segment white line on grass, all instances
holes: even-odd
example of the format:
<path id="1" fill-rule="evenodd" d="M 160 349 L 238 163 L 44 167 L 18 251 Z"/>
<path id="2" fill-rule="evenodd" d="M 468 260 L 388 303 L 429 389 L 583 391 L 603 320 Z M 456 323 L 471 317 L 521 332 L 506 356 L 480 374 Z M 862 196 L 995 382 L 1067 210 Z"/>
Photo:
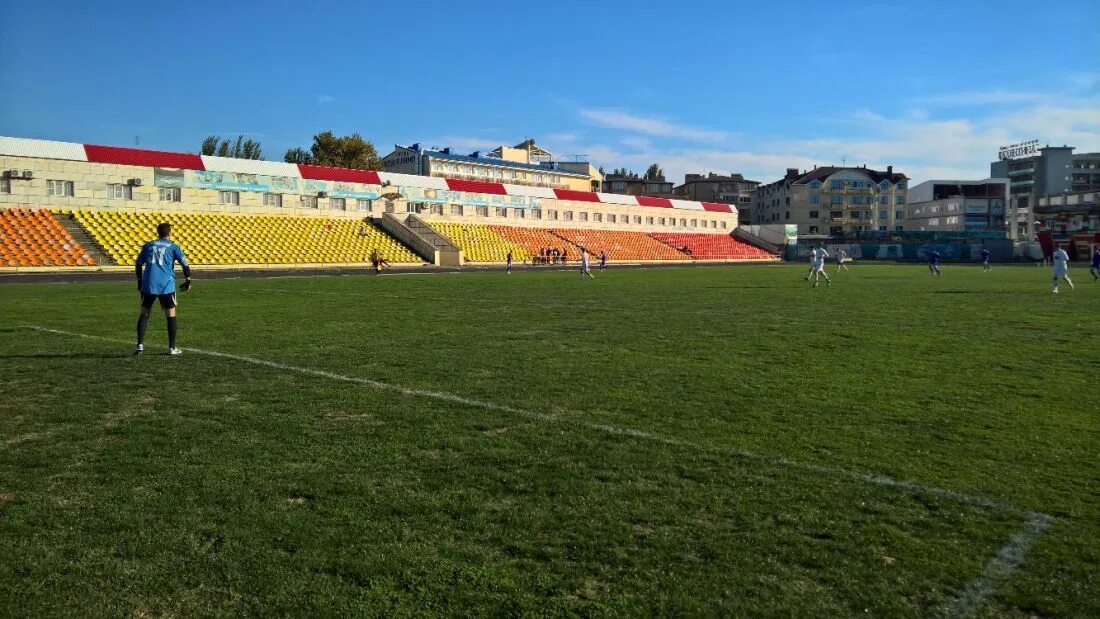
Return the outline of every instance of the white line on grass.
<path id="1" fill-rule="evenodd" d="M 932 495 L 970 505 L 1021 513 L 1026 517 L 1024 529 L 1012 537 L 987 564 L 982 574 L 968 583 L 961 594 L 952 603 L 948 615 L 954 617 L 968 617 L 974 615 L 995 591 L 997 584 L 1007 578 L 1023 561 L 1032 544 L 1051 527 L 1054 520 L 1052 516 L 999 500 L 893 478 L 883 475 L 859 472 L 832 466 L 799 462 L 784 458 L 776 458 L 735 448 L 721 448 L 631 428 L 583 421 L 580 426 L 604 433 L 727 455 L 773 465 L 845 478 L 873 485 Z M 184 348 L 188 352 L 365 386 L 374 389 L 390 391 L 413 397 L 423 397 L 506 413 L 546 422 L 567 422 L 558 416 L 475 399 L 440 391 L 416 389 L 370 379 L 349 376 L 318 369 L 290 365 L 264 359 L 196 348 Z M 32 325 L 24 327 L 36 331 L 121 344 L 131 343 L 122 340 Z"/>

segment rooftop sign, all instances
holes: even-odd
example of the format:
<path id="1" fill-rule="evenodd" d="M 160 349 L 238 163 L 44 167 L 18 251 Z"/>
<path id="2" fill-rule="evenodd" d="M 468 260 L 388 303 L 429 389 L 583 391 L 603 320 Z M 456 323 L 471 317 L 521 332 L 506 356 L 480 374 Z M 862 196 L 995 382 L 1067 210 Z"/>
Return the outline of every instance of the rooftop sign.
<path id="1" fill-rule="evenodd" d="M 999 160 L 1005 160 L 1034 155 L 1038 152 L 1039 144 L 1039 140 L 1030 140 L 1030 141 L 999 147 Z"/>

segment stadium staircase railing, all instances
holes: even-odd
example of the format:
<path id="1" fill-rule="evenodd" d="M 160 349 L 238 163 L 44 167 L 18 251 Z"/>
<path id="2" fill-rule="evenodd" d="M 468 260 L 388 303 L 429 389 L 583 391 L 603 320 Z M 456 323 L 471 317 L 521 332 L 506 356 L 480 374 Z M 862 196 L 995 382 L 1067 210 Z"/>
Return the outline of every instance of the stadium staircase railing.
<path id="1" fill-rule="evenodd" d="M 777 256 L 781 257 L 784 252 L 783 248 L 767 241 L 762 238 L 747 231 L 740 227 L 736 227 L 732 232 L 733 236 L 743 241 L 767 251 Z"/>
<path id="2" fill-rule="evenodd" d="M 436 266 L 460 266 L 463 262 L 462 253 L 460 249 L 448 240 L 438 234 L 414 214 L 409 214 L 404 221 L 397 215 L 390 213 L 384 213 L 382 217 L 375 220 L 380 228 L 409 247 L 420 256 Z"/>

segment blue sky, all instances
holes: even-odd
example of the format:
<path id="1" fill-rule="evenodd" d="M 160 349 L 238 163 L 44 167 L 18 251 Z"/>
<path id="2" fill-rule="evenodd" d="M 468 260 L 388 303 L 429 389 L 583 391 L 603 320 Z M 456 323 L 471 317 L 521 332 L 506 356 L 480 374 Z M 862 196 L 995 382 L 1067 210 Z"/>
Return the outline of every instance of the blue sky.
<path id="1" fill-rule="evenodd" d="M 685 172 L 736 171 L 769 183 L 787 168 L 842 163 L 893 165 L 913 178 L 983 178 L 1000 144 L 1029 139 L 1076 145 L 1080 152 L 1100 150 L 1100 2 L 1093 0 L 971 2 L 961 1 L 751 2 L 711 1 L 660 3 L 563 0 L 541 3 L 504 0 L 476 2 L 59 2 L 7 2 L 0 28 L 0 134 L 129 146 L 138 135 L 144 148 L 195 151 L 205 134 L 246 134 L 262 142 L 266 158 L 279 160 L 290 146 L 307 146 L 316 131 L 359 132 L 386 154 L 395 143 L 421 143 L 475 151 L 532 137 L 560 156 L 581 155 L 609 169 L 623 165 L 639 171 L 658 161 L 677 183 Z"/>

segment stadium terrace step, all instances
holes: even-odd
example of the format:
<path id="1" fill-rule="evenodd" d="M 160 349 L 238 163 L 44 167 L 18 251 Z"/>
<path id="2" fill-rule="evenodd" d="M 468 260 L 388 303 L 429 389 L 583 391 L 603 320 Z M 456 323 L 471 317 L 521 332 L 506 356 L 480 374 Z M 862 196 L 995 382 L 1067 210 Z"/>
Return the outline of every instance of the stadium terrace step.
<path id="1" fill-rule="evenodd" d="M 82 246 L 85 250 L 94 260 L 96 265 L 109 265 L 113 262 L 105 250 L 93 237 L 75 218 L 72 211 L 64 210 L 54 211 L 56 218 L 78 244 Z"/>

